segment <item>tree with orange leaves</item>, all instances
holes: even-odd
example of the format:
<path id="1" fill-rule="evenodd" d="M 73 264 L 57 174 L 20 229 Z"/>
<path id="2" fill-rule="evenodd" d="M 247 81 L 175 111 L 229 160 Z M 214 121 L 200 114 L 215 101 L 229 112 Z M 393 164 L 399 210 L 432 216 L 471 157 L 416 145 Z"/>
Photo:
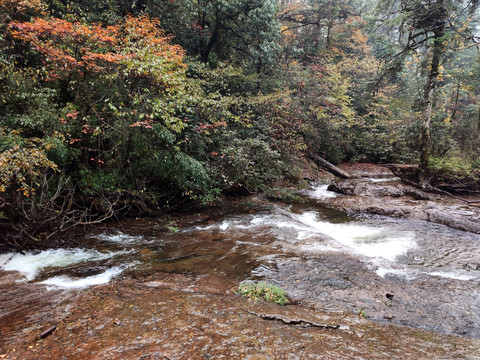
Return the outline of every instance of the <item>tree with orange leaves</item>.
<path id="1" fill-rule="evenodd" d="M 127 16 L 122 23 L 112 26 L 75 22 L 54 18 L 35 18 L 28 22 L 14 21 L 9 23 L 5 49 L 15 50 L 15 62 L 11 62 L 0 85 L 0 132 L 0 178 L 4 180 L 0 189 L 0 201 L 9 214 L 19 215 L 18 208 L 44 208 L 50 204 L 37 204 L 33 207 L 22 204 L 50 198 L 47 194 L 40 194 L 37 184 L 46 184 L 45 177 L 51 178 L 54 170 L 66 171 L 78 191 L 89 194 L 120 194 L 120 189 L 139 192 L 151 186 L 193 194 L 198 191 L 199 179 L 206 176 L 201 166 L 181 150 L 177 143 L 186 126 L 185 119 L 194 96 L 188 88 L 183 48 L 173 44 L 160 27 L 159 21 L 145 16 L 137 17 Z M 24 171 L 22 160 L 30 171 Z M 29 232 L 32 239 L 38 235 Z M 26 231 L 30 225 L 25 221 Z M 52 209 L 44 210 L 48 215 Z"/>
<path id="2" fill-rule="evenodd" d="M 137 156 L 149 156 L 149 144 L 156 142 L 156 150 L 173 151 L 172 141 L 185 129 L 184 114 L 187 107 L 186 67 L 183 62 L 184 50 L 177 45 L 173 45 L 160 27 L 159 22 L 146 16 L 138 17 L 127 16 L 121 24 L 114 26 L 105 26 L 68 21 L 54 18 L 36 18 L 29 22 L 14 21 L 9 24 L 10 36 L 17 42 L 16 46 L 23 46 L 27 51 L 20 63 L 28 62 L 30 66 L 24 70 L 32 74 L 32 80 L 39 81 L 38 85 L 49 88 L 49 101 L 54 100 L 55 105 L 49 109 L 49 114 L 57 107 L 57 123 L 32 121 L 14 116 L 4 119 L 5 132 L 21 128 L 36 137 L 46 137 L 58 130 L 63 136 L 63 140 L 70 152 L 80 152 L 82 160 L 69 155 L 77 165 L 87 169 L 121 169 Z M 4 107 L 8 109 L 10 100 L 6 98 Z M 136 180 L 137 176 L 130 172 L 129 177 Z M 131 167 L 124 171 L 137 171 Z"/>
<path id="3" fill-rule="evenodd" d="M 59 19 L 47 19 L 37 18 L 30 22 L 10 22 L 10 29 L 13 37 L 30 44 L 35 50 L 43 55 L 43 62 L 49 69 L 48 77 L 52 79 L 75 75 L 83 76 L 87 73 L 104 73 L 116 68 L 120 65 L 139 76 L 149 76 L 167 86 L 171 85 L 172 74 L 180 75 L 185 66 L 182 62 L 183 58 L 183 50 L 178 46 L 169 44 L 169 40 L 160 28 L 158 20 L 151 19 L 145 16 L 136 18 L 129 16 L 122 25 L 103 27 L 97 24 L 90 25 L 78 23 L 74 23 Z"/>
<path id="4" fill-rule="evenodd" d="M 177 45 L 172 45 L 161 29 L 158 21 L 144 16 L 135 18 L 129 15 L 121 25 L 104 27 L 97 24 L 72 23 L 61 19 L 47 19 L 37 18 L 30 22 L 12 22 L 9 26 L 11 35 L 30 47 L 34 52 L 41 55 L 41 68 L 46 69 L 45 80 L 58 84 L 60 103 L 73 103 L 83 118 L 96 118 L 97 125 L 87 121 L 82 124 L 83 128 L 106 125 L 112 117 L 118 118 L 118 114 L 114 114 L 121 104 L 129 103 L 130 123 L 135 124 L 139 118 L 146 118 L 150 121 L 163 120 L 163 124 L 172 131 L 179 132 L 183 126 L 182 120 L 176 117 L 176 103 L 184 92 L 185 68 L 183 61 L 184 51 Z M 101 99 L 105 96 L 106 90 L 116 88 L 115 96 L 109 96 L 108 106 Z M 155 100 L 151 102 L 153 92 Z M 145 92 L 149 93 L 148 99 Z"/>

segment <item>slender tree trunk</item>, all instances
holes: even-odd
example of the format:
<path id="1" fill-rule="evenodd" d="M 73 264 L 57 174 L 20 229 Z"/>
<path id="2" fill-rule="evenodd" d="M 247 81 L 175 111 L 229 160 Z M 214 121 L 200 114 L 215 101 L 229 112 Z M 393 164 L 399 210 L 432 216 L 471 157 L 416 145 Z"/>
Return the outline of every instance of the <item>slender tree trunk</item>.
<path id="1" fill-rule="evenodd" d="M 217 9 L 214 27 L 208 42 L 205 47 L 201 50 L 201 57 L 203 62 L 208 62 L 208 59 L 211 52 L 214 46 L 217 42 L 219 38 L 220 26 L 220 24 L 219 13 Z"/>
<path id="2" fill-rule="evenodd" d="M 477 128 L 477 132 L 480 133 L 480 107 L 479 105 L 478 111 L 478 115 Z"/>
<path id="3" fill-rule="evenodd" d="M 328 25 L 327 26 L 327 32 L 326 41 L 326 45 L 325 45 L 327 49 L 330 48 L 331 35 L 331 31 L 333 26 L 333 21 L 329 21 Z"/>
<path id="4" fill-rule="evenodd" d="M 477 127 L 476 138 L 475 136 L 476 142 L 474 146 L 475 147 L 478 149 L 480 147 L 478 146 L 480 143 L 480 105 L 478 109 Z"/>
<path id="5" fill-rule="evenodd" d="M 453 102 L 453 106 L 452 113 L 450 117 L 450 123 L 453 125 L 456 115 L 458 109 L 459 97 L 460 89 L 461 87 L 460 82 L 457 82 L 456 90 L 455 95 Z M 453 127 L 452 125 L 451 130 Z"/>
<path id="6" fill-rule="evenodd" d="M 421 182 L 425 180 L 428 173 L 429 158 L 430 154 L 431 130 L 431 123 L 433 108 L 435 91 L 437 87 L 438 83 L 437 79 L 439 74 L 439 70 L 441 59 L 443 54 L 444 38 L 444 24 L 442 23 L 434 30 L 434 38 L 433 51 L 428 78 L 424 93 L 424 99 L 421 129 L 420 160 L 419 173 Z"/>

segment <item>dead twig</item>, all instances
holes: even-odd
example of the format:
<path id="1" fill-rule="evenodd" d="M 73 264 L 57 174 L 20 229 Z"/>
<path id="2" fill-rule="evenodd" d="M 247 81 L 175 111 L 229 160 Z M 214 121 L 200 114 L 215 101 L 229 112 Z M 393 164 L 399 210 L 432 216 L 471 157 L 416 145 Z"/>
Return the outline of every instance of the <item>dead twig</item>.
<path id="1" fill-rule="evenodd" d="M 50 335 L 56 330 L 56 326 L 55 325 L 48 328 L 48 329 L 44 331 L 36 337 L 39 339 L 43 339 Z"/>
<path id="2" fill-rule="evenodd" d="M 266 320 L 274 321 L 278 321 L 288 325 L 298 325 L 304 327 L 313 327 L 325 329 L 331 329 L 335 330 L 340 328 L 340 325 L 332 325 L 322 324 L 310 321 L 305 319 L 299 318 L 289 318 L 279 314 L 263 314 L 250 311 L 244 309 L 240 309 L 248 314 L 256 316 Z"/>

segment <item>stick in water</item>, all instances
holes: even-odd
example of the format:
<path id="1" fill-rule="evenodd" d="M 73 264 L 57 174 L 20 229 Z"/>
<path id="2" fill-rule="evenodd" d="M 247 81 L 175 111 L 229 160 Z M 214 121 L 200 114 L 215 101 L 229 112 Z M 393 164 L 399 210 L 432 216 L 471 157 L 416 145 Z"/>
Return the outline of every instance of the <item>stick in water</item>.
<path id="1" fill-rule="evenodd" d="M 40 334 L 38 335 L 38 339 L 43 339 L 50 335 L 51 334 L 56 330 L 56 325 L 52 326 Z"/>

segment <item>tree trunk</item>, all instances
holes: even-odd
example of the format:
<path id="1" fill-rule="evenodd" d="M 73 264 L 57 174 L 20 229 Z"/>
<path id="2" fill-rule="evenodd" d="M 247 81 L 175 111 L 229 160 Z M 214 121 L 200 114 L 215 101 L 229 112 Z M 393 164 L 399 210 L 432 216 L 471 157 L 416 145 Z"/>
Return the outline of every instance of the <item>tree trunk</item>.
<path id="1" fill-rule="evenodd" d="M 419 173 L 420 177 L 420 181 L 424 181 L 428 172 L 429 159 L 430 153 L 430 146 L 431 132 L 430 132 L 435 92 L 438 83 L 437 79 L 439 74 L 439 68 L 441 59 L 443 54 L 444 37 L 444 23 L 440 22 L 434 33 L 433 55 L 432 56 L 428 78 L 424 93 L 424 99 L 421 129 L 420 160 Z"/>
<path id="2" fill-rule="evenodd" d="M 478 115 L 477 128 L 477 133 L 480 133 L 480 107 L 479 105 L 478 111 Z"/>
<path id="3" fill-rule="evenodd" d="M 461 84 L 460 86 L 460 82 L 457 82 L 457 84 L 454 98 L 453 102 L 453 106 L 452 113 L 450 117 L 450 123 L 452 124 L 450 132 L 453 128 L 453 126 L 456 115 L 458 108 L 459 99 Z"/>
<path id="4" fill-rule="evenodd" d="M 327 27 L 326 44 L 325 46 L 327 50 L 328 49 L 330 48 L 331 35 L 331 31 L 333 26 L 333 21 L 329 21 Z"/>
<path id="5" fill-rule="evenodd" d="M 207 63 L 209 58 L 209 56 L 214 46 L 217 42 L 219 38 L 220 26 L 220 24 L 219 13 L 217 9 L 216 13 L 215 24 L 208 42 L 205 47 L 201 50 L 201 57 L 203 62 Z"/>

